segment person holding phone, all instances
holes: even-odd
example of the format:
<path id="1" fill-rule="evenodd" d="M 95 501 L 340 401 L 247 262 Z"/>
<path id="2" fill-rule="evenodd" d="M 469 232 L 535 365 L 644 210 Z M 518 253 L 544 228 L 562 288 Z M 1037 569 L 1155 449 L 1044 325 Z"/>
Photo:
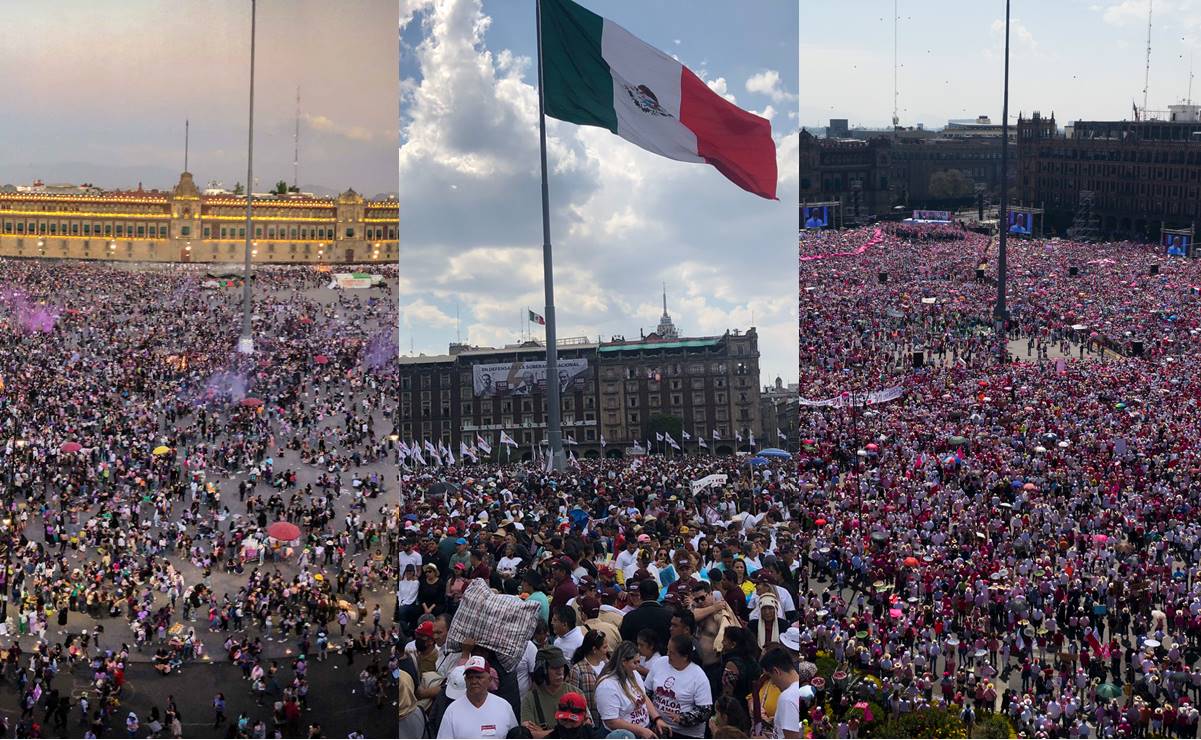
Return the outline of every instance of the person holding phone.
<path id="1" fill-rule="evenodd" d="M 634 643 L 624 640 L 616 647 L 600 677 L 596 691 L 597 708 L 604 727 L 610 731 L 624 729 L 641 738 L 671 737 L 671 728 L 648 698 L 641 675 L 635 670 L 640 655 Z"/>
<path id="2" fill-rule="evenodd" d="M 701 738 L 705 736 L 705 724 L 713 712 L 713 699 L 708 676 L 698 663 L 699 655 L 692 635 L 677 634 L 668 641 L 667 660 L 658 662 L 647 675 L 645 685 L 650 694 L 652 703 L 664 718 L 675 736 Z"/>

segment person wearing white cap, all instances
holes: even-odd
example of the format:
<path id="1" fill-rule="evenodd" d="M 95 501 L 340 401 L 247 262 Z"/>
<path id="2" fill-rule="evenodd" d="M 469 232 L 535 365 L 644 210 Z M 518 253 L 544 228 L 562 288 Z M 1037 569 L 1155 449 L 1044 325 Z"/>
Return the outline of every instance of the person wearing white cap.
<path id="1" fill-rule="evenodd" d="M 473 656 L 460 667 L 455 668 L 447 679 L 446 694 L 453 700 L 445 710 L 437 734 L 437 738 L 504 738 L 518 723 L 511 705 L 500 697 L 489 692 L 491 677 L 487 663 L 483 657 Z"/>

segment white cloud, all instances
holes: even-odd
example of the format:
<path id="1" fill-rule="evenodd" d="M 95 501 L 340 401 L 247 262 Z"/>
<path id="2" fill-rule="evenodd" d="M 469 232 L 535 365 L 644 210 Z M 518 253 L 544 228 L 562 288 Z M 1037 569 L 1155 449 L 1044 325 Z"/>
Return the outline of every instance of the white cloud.
<path id="1" fill-rule="evenodd" d="M 779 72 L 775 70 L 766 70 L 749 77 L 744 85 L 748 92 L 763 94 L 769 96 L 773 102 L 778 103 L 797 99 L 797 95 L 789 93 L 782 88 Z"/>
<path id="2" fill-rule="evenodd" d="M 1029 54 L 1034 54 L 1039 51 L 1038 44 L 1030 30 L 1024 25 L 1020 19 L 1011 17 L 1010 22 L 1010 39 L 1011 55 L 1017 50 L 1021 50 Z M 990 28 L 994 38 L 994 51 L 998 54 L 1003 54 L 1005 24 L 1004 19 L 995 19 L 991 24 Z"/>
<path id="3" fill-rule="evenodd" d="M 712 90 L 724 98 L 732 103 L 737 103 L 735 96 L 728 91 L 728 86 L 724 77 L 720 77 L 713 80 L 706 80 L 706 85 Z"/>
<path id="4" fill-rule="evenodd" d="M 368 142 L 374 138 L 373 133 L 365 127 L 359 126 L 349 126 L 338 124 L 326 116 L 304 113 L 301 117 L 308 126 L 315 130 L 355 141 Z"/>

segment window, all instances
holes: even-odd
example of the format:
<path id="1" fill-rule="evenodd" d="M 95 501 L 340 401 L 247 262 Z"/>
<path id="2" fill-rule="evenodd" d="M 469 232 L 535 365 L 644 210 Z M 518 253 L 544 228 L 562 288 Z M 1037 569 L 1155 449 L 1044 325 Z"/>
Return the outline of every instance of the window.
<path id="1" fill-rule="evenodd" d="M 354 228 L 352 227 L 348 227 L 345 232 L 345 236 L 348 238 L 353 238 L 354 236 Z"/>
<path id="2" fill-rule="evenodd" d="M 187 237 L 185 236 L 190 236 L 190 226 L 185 225 L 181 227 L 181 235 Z"/>

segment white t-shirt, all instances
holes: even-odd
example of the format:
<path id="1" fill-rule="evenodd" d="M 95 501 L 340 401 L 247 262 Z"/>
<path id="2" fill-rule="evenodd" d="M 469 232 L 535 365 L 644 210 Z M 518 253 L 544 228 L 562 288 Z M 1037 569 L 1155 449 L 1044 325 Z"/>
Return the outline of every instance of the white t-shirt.
<path id="1" fill-rule="evenodd" d="M 520 694 L 523 698 L 530 689 L 530 674 L 534 668 L 536 660 L 537 646 L 531 641 L 528 640 L 523 655 L 514 672 L 517 680 Z"/>
<path id="2" fill-rule="evenodd" d="M 506 572 L 516 573 L 523 559 L 515 556 L 511 557 L 505 556 L 499 559 L 497 566 L 497 571 Z"/>
<path id="3" fill-rule="evenodd" d="M 517 719 L 510 704 L 499 696 L 489 693 L 481 707 L 475 707 L 466 696 L 452 701 L 445 711 L 437 734 L 437 738 L 504 738 L 512 728 L 518 725 Z"/>
<path id="4" fill-rule="evenodd" d="M 799 680 L 779 694 L 776 706 L 776 711 L 774 717 L 774 733 L 776 738 L 785 738 L 784 731 L 792 731 L 799 734 L 801 729 L 800 706 L 801 691 Z"/>
<path id="5" fill-rule="evenodd" d="M 554 639 L 553 645 L 561 650 L 565 658 L 570 661 L 576 649 L 582 645 L 584 638 L 584 632 L 578 625 L 563 635 Z"/>
<path id="6" fill-rule="evenodd" d="M 629 580 L 637 569 L 637 549 L 633 552 L 624 549 L 615 557 L 615 563 L 616 569 L 622 572 L 623 583 Z"/>
<path id="7" fill-rule="evenodd" d="M 648 727 L 650 719 L 643 682 L 640 674 L 634 673 L 634 679 L 640 691 L 630 690 L 637 701 L 632 701 L 623 690 L 618 680 L 612 676 L 607 677 L 598 684 L 595 695 L 597 709 L 602 721 L 618 719 L 643 727 Z"/>
<path id="8" fill-rule="evenodd" d="M 671 720 L 667 712 L 676 714 L 690 712 L 701 706 L 713 706 L 713 700 L 708 677 L 699 665 L 691 663 L 682 671 L 675 669 L 667 658 L 654 662 L 644 682 L 651 700 L 671 728 L 673 735 L 681 735 L 689 737 L 703 737 L 705 733 L 705 723 L 682 726 Z"/>

